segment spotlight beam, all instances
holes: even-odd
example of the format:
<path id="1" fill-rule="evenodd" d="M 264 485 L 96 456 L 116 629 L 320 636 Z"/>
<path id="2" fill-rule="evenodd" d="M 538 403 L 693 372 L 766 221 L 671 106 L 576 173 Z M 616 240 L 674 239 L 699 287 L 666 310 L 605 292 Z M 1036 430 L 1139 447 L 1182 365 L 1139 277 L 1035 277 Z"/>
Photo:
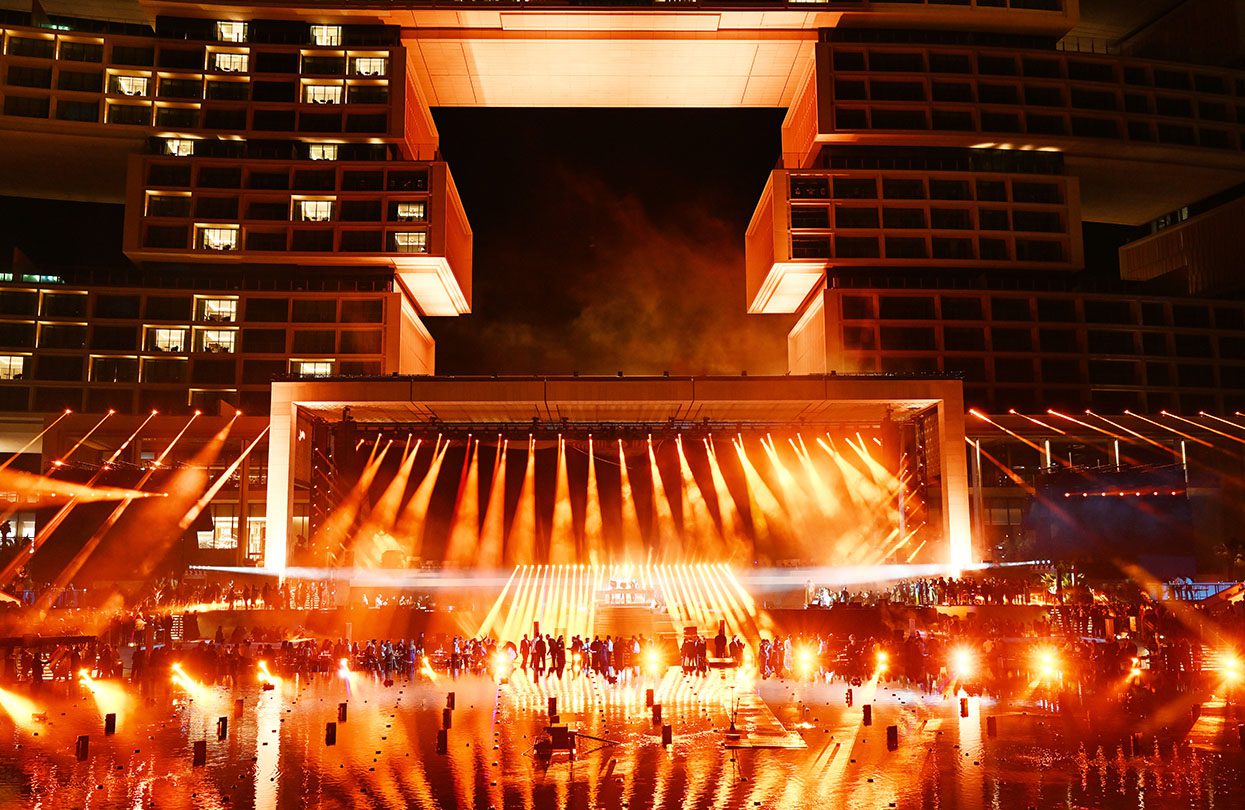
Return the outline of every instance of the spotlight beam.
<path id="1" fill-rule="evenodd" d="M 105 536 L 120 519 L 135 498 L 126 498 L 119 503 L 105 521 L 95 530 L 82 547 L 58 575 L 51 588 L 47 589 L 36 602 L 36 609 L 42 614 L 50 608 L 52 602 L 63 588 L 73 579 L 101 542 Z M 144 474 L 134 489 L 141 490 L 158 470 L 164 460 L 200 414 L 196 411 Z"/>
<path id="2" fill-rule="evenodd" d="M 1086 414 L 1097 418 L 1137 438 L 1146 443 L 1166 452 L 1178 454 L 1171 448 L 1144 435 L 1130 429 L 1108 418 L 1087 410 Z M 1134 416 L 1134 414 L 1127 414 Z"/>
<path id="3" fill-rule="evenodd" d="M 37 443 L 60 422 L 73 412 L 67 409 L 24 445 L 11 455 L 2 463 L 0 463 L 0 471 L 7 468 L 22 455 Z"/>
<path id="4" fill-rule="evenodd" d="M 63 465 L 82 445 L 92 435 L 112 416 L 116 413 L 115 410 L 110 409 L 95 425 L 74 444 L 69 451 L 53 462 L 53 466 L 59 467 Z"/>
<path id="5" fill-rule="evenodd" d="M 1240 438 L 1195 422 L 1191 420 L 1162 410 L 1161 414 L 1170 418 L 1178 420 L 1211 433 L 1228 439 L 1238 443 L 1245 444 L 1245 439 Z M 1200 415 L 1206 416 L 1205 413 Z"/>
<path id="6" fill-rule="evenodd" d="M 1054 410 L 1055 409 L 1048 409 L 1048 413 L 1052 415 L 1107 436 L 1115 440 L 1128 441 L 1127 437 L 1104 429 L 1099 427 Z"/>
<path id="7" fill-rule="evenodd" d="M 1201 439 L 1140 415 L 1129 412 L 1125 412 L 1129 415 L 1185 439 L 1212 449 L 1215 445 L 1211 442 Z M 1165 411 L 1160 412 L 1165 415 L 1172 415 Z"/>
<path id="8" fill-rule="evenodd" d="M 85 487 L 73 495 L 36 534 L 28 549 L 19 551 L 0 572 L 0 587 L 7 586 L 21 569 L 68 517 L 88 492 L 110 468 L 111 464 L 123 449 L 128 446 L 155 415 L 154 410 L 130 435 L 117 449 L 105 464 L 95 471 Z M 98 428 L 110 416 L 116 411 L 111 411 L 95 425 L 91 432 Z M 84 442 L 88 433 L 62 459 L 66 458 Z"/>
<path id="9" fill-rule="evenodd" d="M 1010 409 L 1008 413 L 1026 420 L 1040 427 L 1051 431 L 1059 435 L 1066 436 L 1067 432 L 1028 415 L 1018 412 L 1014 409 Z"/>
<path id="10" fill-rule="evenodd" d="M 266 426 L 244 450 L 222 473 L 183 517 L 179 522 L 178 527 L 180 531 L 186 531 L 202 511 L 215 496 L 238 468 L 242 462 L 267 434 L 270 426 Z"/>
<path id="11" fill-rule="evenodd" d="M 1214 420 L 1239 430 L 1245 430 L 1245 427 L 1232 422 L 1230 420 L 1201 411 L 1200 410 L 1199 415 L 1200 416 Z"/>

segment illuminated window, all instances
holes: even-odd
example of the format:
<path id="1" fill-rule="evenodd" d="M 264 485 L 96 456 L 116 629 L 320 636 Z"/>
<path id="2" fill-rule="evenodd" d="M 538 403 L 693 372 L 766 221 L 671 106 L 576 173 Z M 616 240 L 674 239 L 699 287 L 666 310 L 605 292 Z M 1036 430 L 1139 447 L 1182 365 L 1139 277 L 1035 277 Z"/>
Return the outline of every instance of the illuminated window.
<path id="1" fill-rule="evenodd" d="M 246 22 L 223 21 L 217 21 L 216 26 L 217 40 L 228 42 L 245 42 L 247 39 L 247 30 L 248 26 Z"/>
<path id="2" fill-rule="evenodd" d="M 236 330 L 226 329 L 195 329 L 195 351 L 211 353 L 234 353 L 236 344 Z"/>
<path id="3" fill-rule="evenodd" d="M 291 362 L 291 372 L 303 376 L 330 376 L 333 372 L 333 361 L 329 360 L 295 360 Z"/>
<path id="4" fill-rule="evenodd" d="M 316 104 L 340 104 L 342 97 L 342 85 L 323 85 L 309 84 L 304 87 L 304 102 Z"/>
<path id="5" fill-rule="evenodd" d="M 338 144 L 326 144 L 314 143 L 309 145 L 309 157 L 313 160 L 336 160 L 338 155 Z"/>
<path id="6" fill-rule="evenodd" d="M 249 59 L 248 54 L 242 53 L 230 53 L 218 52 L 213 54 L 213 65 L 216 70 L 223 72 L 242 73 L 248 71 Z"/>
<path id="7" fill-rule="evenodd" d="M 214 502 L 209 506 L 211 523 L 211 529 L 196 529 L 196 536 L 199 549 L 237 549 L 238 517 L 237 503 L 230 503 Z"/>
<path id="8" fill-rule="evenodd" d="M 234 298 L 198 298 L 196 305 L 196 319 L 200 321 L 215 322 L 236 322 L 238 300 Z"/>
<path id="9" fill-rule="evenodd" d="M 420 231 L 418 232 L 401 232 L 393 234 L 394 248 L 395 252 L 402 253 L 425 253 L 426 249 L 427 233 Z"/>
<path id="10" fill-rule="evenodd" d="M 319 46 L 331 46 L 333 47 L 341 45 L 342 30 L 342 26 L 332 25 L 311 25 L 311 32 L 313 43 Z"/>
<path id="11" fill-rule="evenodd" d="M 332 201 L 328 200 L 302 200 L 298 202 L 299 208 L 299 219 L 303 221 L 318 222 L 326 222 L 330 220 L 332 216 Z"/>
<path id="12" fill-rule="evenodd" d="M 182 157 L 194 155 L 195 147 L 195 141 L 187 139 L 167 139 L 165 142 L 165 153 L 169 155 Z"/>
<path id="13" fill-rule="evenodd" d="M 177 353 L 185 351 L 187 346 L 187 330 L 183 328 L 167 328 L 149 327 L 146 331 L 146 339 L 145 343 L 147 351 Z"/>
<path id="14" fill-rule="evenodd" d="M 24 378 L 24 370 L 26 357 L 19 355 L 0 355 L 0 380 L 19 380 Z"/>
<path id="15" fill-rule="evenodd" d="M 110 79 L 110 92 L 129 96 L 146 96 L 148 92 L 149 81 L 148 77 L 127 75 L 112 75 Z"/>
<path id="16" fill-rule="evenodd" d="M 208 227 L 201 226 L 196 229 L 196 248 L 201 249 L 224 251 L 236 250 L 238 242 L 238 228 Z"/>
<path id="17" fill-rule="evenodd" d="M 425 216 L 425 202 L 398 202 L 397 207 L 396 216 L 398 220 L 405 221 L 416 221 L 423 220 Z"/>
<path id="18" fill-rule="evenodd" d="M 386 75 L 387 71 L 387 58 L 381 57 L 360 57 L 353 60 L 354 68 L 354 74 L 362 76 L 373 76 L 377 77 Z"/>

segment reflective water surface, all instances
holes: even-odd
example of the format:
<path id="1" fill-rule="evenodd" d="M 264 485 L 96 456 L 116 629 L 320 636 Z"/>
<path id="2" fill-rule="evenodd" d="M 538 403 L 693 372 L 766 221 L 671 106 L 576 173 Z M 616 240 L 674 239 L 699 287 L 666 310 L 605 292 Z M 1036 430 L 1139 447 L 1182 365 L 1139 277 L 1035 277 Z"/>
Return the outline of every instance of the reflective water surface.
<path id="1" fill-rule="evenodd" d="M 0 696 L 0 808 L 283 807 L 598 808 L 814 808 L 1241 807 L 1245 801 L 1245 757 L 1237 732 L 1245 716 L 1234 704 L 1206 703 L 1197 721 L 1176 733 L 1142 734 L 1134 752 L 1118 728 L 1104 732 L 1070 713 L 1054 713 L 1036 702 L 1003 703 L 971 697 L 965 718 L 956 696 L 924 695 L 888 684 L 858 686 L 847 706 L 846 684 L 767 681 L 752 686 L 715 675 L 703 679 L 673 670 L 662 679 L 641 677 L 615 686 L 580 674 L 536 683 L 522 674 L 503 684 L 475 675 L 382 685 L 363 675 L 282 681 L 273 690 L 200 686 L 191 679 L 140 698 L 127 686 L 100 684 L 92 696 L 51 685 L 28 706 L 11 692 Z M 543 762 L 534 751 L 546 725 L 549 697 L 556 697 L 560 719 L 581 733 L 575 761 L 560 753 Z M 766 728 L 790 732 L 788 749 L 728 749 L 725 733 L 738 700 L 737 727 L 761 741 Z M 651 687 L 674 734 L 667 749 L 644 698 Z M 436 751 L 448 691 L 456 694 L 445 754 Z M 336 726 L 336 745 L 325 745 L 326 723 L 336 722 L 340 702 L 347 702 L 347 719 Z M 104 737 L 101 712 L 118 712 L 117 734 Z M 87 759 L 78 761 L 74 745 L 81 734 L 90 735 Z M 206 740 L 206 764 L 193 763 L 193 742 Z M 897 726 L 898 747 L 888 751 L 886 727 Z M 873 725 L 862 724 L 862 705 L 872 705 Z M 217 738 L 220 717 L 228 718 L 224 739 Z M 987 733 L 992 716 L 998 735 Z"/>

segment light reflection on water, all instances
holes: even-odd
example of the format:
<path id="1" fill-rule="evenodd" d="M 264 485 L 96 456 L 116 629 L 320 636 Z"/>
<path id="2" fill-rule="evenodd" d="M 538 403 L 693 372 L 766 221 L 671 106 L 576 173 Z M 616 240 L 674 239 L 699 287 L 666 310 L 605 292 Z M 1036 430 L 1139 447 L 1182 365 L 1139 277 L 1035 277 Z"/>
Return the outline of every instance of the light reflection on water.
<path id="1" fill-rule="evenodd" d="M 523 808 L 598 807 L 618 810 L 655 807 L 756 808 L 1021 808 L 1032 807 L 1183 808 L 1239 807 L 1245 756 L 1236 742 L 1236 725 L 1244 719 L 1235 706 L 1208 708 L 1184 745 L 1147 737 L 1138 755 L 1126 757 L 1117 740 L 1085 739 L 1067 719 L 1030 705 L 1003 705 L 972 699 L 968 718 L 960 718 L 958 701 L 881 686 L 874 694 L 857 689 L 855 707 L 845 706 L 845 685 L 762 681 L 760 694 L 786 729 L 797 729 L 807 744 L 803 750 L 725 750 L 722 744 L 731 699 L 724 681 L 685 679 L 673 671 L 662 681 L 642 679 L 628 686 L 613 686 L 582 676 L 540 685 L 518 681 L 503 686 L 475 675 L 383 687 L 363 677 L 353 684 L 347 722 L 338 725 L 336 746 L 325 747 L 325 727 L 347 695 L 341 678 L 286 679 L 275 689 L 210 687 L 194 701 L 175 689 L 136 699 L 116 736 L 104 738 L 97 706 L 88 694 L 60 699 L 44 693 L 49 721 L 23 727 L 0 715 L 0 808 L 220 808 L 366 807 Z M 534 757 L 550 694 L 558 697 L 563 721 L 600 740 L 580 739 L 581 755 L 573 764 L 561 756 L 545 767 Z M 656 687 L 667 720 L 674 724 L 675 744 L 667 751 L 644 703 L 643 688 Z M 457 696 L 446 755 L 434 752 L 447 690 Z M 193 768 L 190 749 L 194 740 L 207 740 L 208 764 Z M 84 763 L 75 761 L 74 740 L 90 733 L 91 757 Z M 874 703 L 874 725 L 865 728 L 860 721 L 862 700 Z M 899 750 L 886 750 L 886 725 L 899 728 Z M 999 737 L 984 734 L 987 715 L 998 717 Z M 229 717 L 228 739 L 216 740 L 219 716 Z M 244 701 L 240 716 L 233 709 L 236 697 Z"/>

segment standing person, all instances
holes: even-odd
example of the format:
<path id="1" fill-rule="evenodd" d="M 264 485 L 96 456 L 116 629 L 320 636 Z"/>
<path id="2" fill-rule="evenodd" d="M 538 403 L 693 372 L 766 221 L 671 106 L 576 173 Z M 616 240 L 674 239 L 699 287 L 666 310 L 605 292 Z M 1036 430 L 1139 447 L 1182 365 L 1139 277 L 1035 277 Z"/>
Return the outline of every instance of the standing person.
<path id="1" fill-rule="evenodd" d="M 520 657 L 520 667 L 526 670 L 530 653 L 531 653 L 532 643 L 525 632 L 519 645 Z"/>
<path id="2" fill-rule="evenodd" d="M 531 648 L 531 656 L 534 673 L 537 677 L 543 674 L 545 667 L 546 644 L 543 636 L 537 634 Z"/>

